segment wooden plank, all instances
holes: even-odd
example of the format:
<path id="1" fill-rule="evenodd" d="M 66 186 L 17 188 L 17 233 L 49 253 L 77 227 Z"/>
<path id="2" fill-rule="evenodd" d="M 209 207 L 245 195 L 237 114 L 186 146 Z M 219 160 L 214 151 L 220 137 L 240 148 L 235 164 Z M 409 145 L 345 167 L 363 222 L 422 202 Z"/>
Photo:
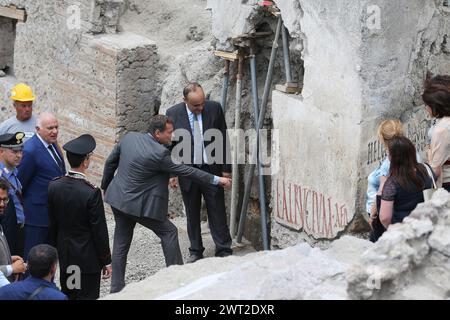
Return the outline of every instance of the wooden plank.
<path id="1" fill-rule="evenodd" d="M 12 6 L 8 7 L 2 6 L 0 6 L 0 16 L 15 19 L 21 22 L 25 22 L 26 20 L 26 11 L 22 9 L 17 9 L 16 7 Z"/>
<path id="2" fill-rule="evenodd" d="M 238 37 L 232 39 L 238 39 L 243 38 L 241 39 L 255 38 L 259 38 L 269 36 L 273 34 L 274 33 L 270 31 L 268 32 L 256 32 L 244 34 Z"/>
<path id="3" fill-rule="evenodd" d="M 301 93 L 302 90 L 303 89 L 296 84 L 292 83 L 287 83 L 282 85 L 280 84 L 278 84 L 275 86 L 275 90 L 286 93 L 292 94 L 297 93 Z"/>
<path id="4" fill-rule="evenodd" d="M 281 13 L 278 7 L 274 6 L 272 6 L 268 8 L 268 11 L 273 15 L 277 17 L 281 15 Z"/>
<path id="5" fill-rule="evenodd" d="M 237 51 L 233 52 L 219 51 L 214 51 L 214 55 L 218 57 L 225 58 L 223 59 L 234 61 L 239 59 L 239 55 Z"/>

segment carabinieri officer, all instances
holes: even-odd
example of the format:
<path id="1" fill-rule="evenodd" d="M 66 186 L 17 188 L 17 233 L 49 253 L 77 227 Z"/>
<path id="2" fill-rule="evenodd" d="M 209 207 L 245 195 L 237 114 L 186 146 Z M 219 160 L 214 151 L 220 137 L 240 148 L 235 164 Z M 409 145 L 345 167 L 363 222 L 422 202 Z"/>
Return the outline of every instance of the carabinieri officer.
<path id="1" fill-rule="evenodd" d="M 98 299 L 100 291 L 100 279 L 103 272 L 103 278 L 109 278 L 112 272 L 110 246 L 101 190 L 87 180 L 85 175 L 90 163 L 90 158 L 96 146 L 94 138 L 90 134 L 85 134 L 67 143 L 62 147 L 66 152 L 66 156 L 71 168 L 67 174 L 50 182 L 48 192 L 48 204 L 50 225 L 49 232 L 49 242 L 57 247 L 59 255 L 61 289 L 71 300 Z"/>
<path id="2" fill-rule="evenodd" d="M 23 206 L 22 185 L 19 180 L 17 167 L 20 163 L 22 159 L 24 138 L 25 136 L 24 132 L 18 132 L 0 135 L 0 178 L 4 179 L 9 189 L 9 195 L 10 201 L 3 216 L 0 220 L 2 226 L 9 245 L 9 248 L 12 255 L 17 255 L 23 257 L 24 251 L 24 231 L 25 215 Z"/>

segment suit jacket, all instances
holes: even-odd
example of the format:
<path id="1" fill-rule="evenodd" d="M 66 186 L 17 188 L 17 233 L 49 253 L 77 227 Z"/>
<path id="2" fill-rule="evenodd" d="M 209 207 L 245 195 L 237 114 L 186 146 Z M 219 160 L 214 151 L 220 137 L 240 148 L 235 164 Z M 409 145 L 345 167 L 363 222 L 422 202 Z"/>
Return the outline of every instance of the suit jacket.
<path id="1" fill-rule="evenodd" d="M 18 167 L 18 177 L 22 185 L 22 190 L 24 201 L 24 206 L 25 220 L 27 225 L 42 227 L 49 227 L 47 204 L 48 194 L 48 185 L 50 181 L 56 177 L 61 176 L 65 174 L 65 166 L 63 172 L 59 167 L 49 153 L 36 134 L 24 144 L 22 163 Z M 63 157 L 57 147 L 56 150 L 64 165 Z"/>
<path id="2" fill-rule="evenodd" d="M 70 176 L 59 177 L 49 183 L 48 192 L 48 208 L 50 225 L 49 230 L 49 243 L 57 248 L 59 256 L 59 260 L 61 272 L 66 272 L 68 266 L 73 265 L 77 265 L 81 268 L 81 273 L 96 273 L 101 271 L 102 267 L 111 263 L 111 256 L 107 226 L 105 216 L 101 190 L 82 178 L 69 175 Z"/>
<path id="3" fill-rule="evenodd" d="M 204 184 L 213 183 L 214 177 L 210 174 L 197 169 L 180 164 L 175 164 L 172 160 L 170 151 L 164 146 L 159 143 L 148 133 L 129 132 L 125 135 L 112 151 L 105 163 L 101 188 L 106 191 L 105 202 L 125 213 L 133 216 L 150 218 L 162 221 L 167 220 L 168 206 L 168 183 L 170 174 L 184 176 Z M 113 175 L 117 168 L 117 175 Z"/>
<path id="4" fill-rule="evenodd" d="M 31 295 L 40 287 L 43 287 L 43 290 L 38 293 L 32 300 L 68 300 L 67 296 L 60 291 L 54 283 L 43 279 L 36 278 L 32 276 L 28 276 L 25 280 L 15 282 L 0 288 L 0 300 L 28 300 Z"/>
<path id="5" fill-rule="evenodd" d="M 11 198 L 4 212 L 0 217 L 0 226 L 2 227 L 4 235 L 9 245 L 10 254 L 22 256 L 24 252 L 19 252 L 17 246 L 17 242 L 19 241 L 19 237 L 17 227 L 17 218 L 15 205 Z"/>
<path id="6" fill-rule="evenodd" d="M 209 165 L 209 170 L 213 175 L 222 176 L 222 172 L 230 173 L 231 171 L 230 156 L 227 157 L 227 149 L 229 152 L 229 141 L 227 133 L 227 127 L 224 115 L 220 103 L 212 101 L 206 101 L 202 114 L 203 132 L 204 133 L 209 129 L 215 129 L 220 130 L 223 138 L 222 151 L 223 157 L 216 162 Z M 193 136 L 185 103 L 183 102 L 169 108 L 166 113 L 174 122 L 174 129 L 185 129 L 189 131 L 191 135 L 191 139 L 190 143 L 191 147 L 191 155 L 194 151 L 194 143 Z M 180 177 L 179 180 L 180 187 L 182 191 L 189 191 L 191 184 L 191 180 Z M 177 142 L 175 140 L 171 146 L 172 150 L 178 143 L 184 142 L 181 140 Z M 214 141 L 204 141 L 204 147 L 206 148 L 209 144 L 215 142 Z M 186 164 L 188 165 L 192 165 L 192 161 Z M 214 150 L 212 156 L 216 157 Z"/>
<path id="7" fill-rule="evenodd" d="M 12 263 L 10 250 L 9 249 L 8 243 L 5 236 L 4 236 L 2 228 L 0 224 L 0 271 L 6 276 L 7 272 L 6 271 L 6 266 L 11 264 Z"/>

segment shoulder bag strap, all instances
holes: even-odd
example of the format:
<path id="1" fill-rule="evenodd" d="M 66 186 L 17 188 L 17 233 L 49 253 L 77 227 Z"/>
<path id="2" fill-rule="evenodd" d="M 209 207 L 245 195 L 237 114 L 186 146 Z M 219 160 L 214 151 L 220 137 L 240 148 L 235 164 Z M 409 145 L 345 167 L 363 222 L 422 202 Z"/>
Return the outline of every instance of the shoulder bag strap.
<path id="1" fill-rule="evenodd" d="M 40 286 L 36 289 L 32 293 L 28 298 L 27 300 L 32 300 L 41 292 L 47 287 L 43 285 L 41 286 Z"/>
<path id="2" fill-rule="evenodd" d="M 430 164 L 425 163 L 424 164 L 429 176 L 431 177 L 432 181 L 432 185 L 434 189 L 438 189 L 437 188 L 435 180 L 434 175 L 430 166 L 428 165 Z"/>

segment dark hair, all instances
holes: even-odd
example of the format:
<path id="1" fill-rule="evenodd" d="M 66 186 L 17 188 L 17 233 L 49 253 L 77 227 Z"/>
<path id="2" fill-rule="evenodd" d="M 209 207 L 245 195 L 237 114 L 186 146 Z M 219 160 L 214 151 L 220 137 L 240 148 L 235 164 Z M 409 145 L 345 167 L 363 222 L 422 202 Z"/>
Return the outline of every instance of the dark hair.
<path id="1" fill-rule="evenodd" d="M 422 96 L 423 101 L 430 107 L 432 111 L 432 115 L 438 118 L 441 118 L 446 116 L 450 116 L 450 76 L 444 75 L 437 75 L 433 77 L 431 73 L 427 73 L 427 77 L 424 84 L 424 92 Z"/>
<path id="2" fill-rule="evenodd" d="M 425 167 L 417 162 L 416 154 L 416 150 L 412 142 L 407 138 L 403 136 L 396 136 L 388 142 L 388 147 L 390 158 L 390 174 L 403 189 L 408 190 L 413 189 L 413 185 L 422 190 L 425 182 L 418 177 L 417 173 L 421 173 L 422 177 L 427 177 L 427 172 Z"/>
<path id="3" fill-rule="evenodd" d="M 186 100 L 189 94 L 190 93 L 196 91 L 197 88 L 202 88 L 202 87 L 199 83 L 195 82 L 190 82 L 192 83 L 187 84 L 183 90 L 183 96 Z"/>
<path id="4" fill-rule="evenodd" d="M 4 179 L 2 178 L 0 178 L 0 189 L 8 191 L 9 189 L 8 185 Z"/>
<path id="5" fill-rule="evenodd" d="M 52 266 L 58 261 L 58 256 L 56 248 L 46 244 L 41 244 L 33 247 L 30 251 L 28 257 L 28 269 L 31 276 L 41 279 L 48 275 L 51 271 Z"/>
<path id="6" fill-rule="evenodd" d="M 424 87 L 425 89 L 431 86 L 432 85 L 436 85 L 434 84 L 446 86 L 450 88 L 450 75 L 435 75 L 432 73 L 428 71 L 426 77 L 424 84 Z"/>
<path id="7" fill-rule="evenodd" d="M 152 134 L 153 134 L 158 130 L 161 132 L 165 131 L 167 123 L 172 124 L 173 124 L 173 121 L 168 117 L 164 115 L 155 115 L 150 118 L 149 125 L 149 129 L 148 131 Z"/>
<path id="8" fill-rule="evenodd" d="M 66 152 L 66 156 L 70 165 L 72 168 L 76 168 L 80 167 L 81 163 L 89 156 L 87 155 L 78 155 L 70 152 Z"/>

